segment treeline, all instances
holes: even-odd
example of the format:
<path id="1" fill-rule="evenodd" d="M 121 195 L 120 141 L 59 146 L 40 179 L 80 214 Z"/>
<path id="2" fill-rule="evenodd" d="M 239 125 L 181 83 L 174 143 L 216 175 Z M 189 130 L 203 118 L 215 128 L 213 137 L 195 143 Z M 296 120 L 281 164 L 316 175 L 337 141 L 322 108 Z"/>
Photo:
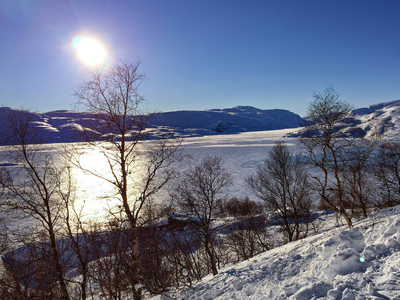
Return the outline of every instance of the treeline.
<path id="1" fill-rule="evenodd" d="M 190 286 L 209 273 L 216 275 L 221 267 L 244 260 L 280 244 L 304 238 L 310 233 L 318 232 L 321 225 L 313 210 L 319 208 L 333 211 L 351 227 L 355 218 L 366 217 L 377 209 L 400 204 L 400 144 L 386 143 L 377 136 L 366 139 L 362 132 L 346 132 L 346 120 L 351 110 L 351 106 L 340 100 L 335 90 L 329 86 L 323 93 L 314 95 L 314 100 L 309 106 L 307 124 L 299 136 L 299 155 L 292 154 L 285 143 L 278 141 L 269 152 L 265 161 L 253 174 L 245 179 L 247 186 L 260 201 L 256 202 L 248 199 L 227 198 L 232 178 L 224 167 L 222 158 L 209 156 L 182 171 L 182 163 L 186 161 L 181 148 L 181 140 L 170 136 L 146 142 L 146 119 L 134 117 L 142 114 L 139 110 L 144 100 L 138 92 L 143 75 L 138 72 L 139 64 L 120 63 L 106 72 L 93 72 L 75 91 L 79 104 L 93 115 L 81 132 L 85 147 L 100 153 L 108 165 L 106 172 L 86 164 L 82 159 L 82 144 L 69 145 L 60 152 L 50 151 L 37 136 L 29 114 L 23 111 L 10 111 L 6 120 L 8 134 L 3 142 L 9 144 L 5 158 L 9 162 L 0 166 L 1 250 L 4 266 L 0 276 L 0 299 L 142 299 L 144 294 L 172 294 L 183 287 Z M 84 216 L 84 206 L 77 200 L 74 168 L 101 179 L 113 192 L 109 197 L 108 213 L 104 220 L 96 222 Z M 278 228 L 284 237 L 278 241 L 271 228 Z"/>

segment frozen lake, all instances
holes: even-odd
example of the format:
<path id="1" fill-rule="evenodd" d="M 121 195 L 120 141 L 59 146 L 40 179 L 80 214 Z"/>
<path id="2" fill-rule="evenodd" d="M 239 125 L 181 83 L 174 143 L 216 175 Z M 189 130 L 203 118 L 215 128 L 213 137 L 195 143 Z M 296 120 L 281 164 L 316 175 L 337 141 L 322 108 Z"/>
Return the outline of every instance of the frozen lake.
<path id="1" fill-rule="evenodd" d="M 224 168 L 232 175 L 233 180 L 233 184 L 229 189 L 229 196 L 243 197 L 247 196 L 254 198 L 250 192 L 246 190 L 244 178 L 254 173 L 259 165 L 262 165 L 267 156 L 270 149 L 276 141 L 282 140 L 289 146 L 292 152 L 296 152 L 298 141 L 294 138 L 286 138 L 287 134 L 293 132 L 293 128 L 284 130 L 253 132 L 234 134 L 209 136 L 190 138 L 186 138 L 183 143 L 184 153 L 190 156 L 193 164 L 197 164 L 200 160 L 206 156 L 222 156 Z M 77 204 L 84 205 L 85 214 L 92 218 L 97 217 L 101 218 L 106 212 L 108 206 L 113 204 L 113 199 L 114 192 L 110 184 L 101 179 L 94 176 L 86 174 L 78 168 L 74 168 L 73 172 L 76 189 Z M 82 147 L 85 153 L 82 157 L 83 164 L 88 168 L 104 174 L 107 174 L 107 165 L 102 154 L 84 147 Z M 0 164 L 13 163 L 4 157 L 8 147 L 0 147 Z M 50 144 L 45 148 L 49 152 L 55 152 L 67 144 Z M 190 165 L 184 164 L 180 166 L 179 172 L 182 171 Z"/>
<path id="2" fill-rule="evenodd" d="M 283 130 L 271 131 L 252 132 L 228 135 L 208 136 L 197 138 L 187 138 L 183 144 L 186 154 L 191 156 L 195 162 L 199 162 L 203 158 L 208 155 L 213 156 L 218 156 L 222 157 L 224 166 L 233 178 L 233 185 L 230 189 L 230 196 L 243 197 L 248 196 L 252 199 L 252 194 L 246 190 L 244 178 L 252 174 L 256 171 L 258 166 L 262 165 L 267 157 L 269 151 L 276 141 L 284 141 L 294 154 L 297 150 L 298 142 L 296 138 L 286 138 L 287 134 L 293 132 L 293 129 L 287 129 Z"/>

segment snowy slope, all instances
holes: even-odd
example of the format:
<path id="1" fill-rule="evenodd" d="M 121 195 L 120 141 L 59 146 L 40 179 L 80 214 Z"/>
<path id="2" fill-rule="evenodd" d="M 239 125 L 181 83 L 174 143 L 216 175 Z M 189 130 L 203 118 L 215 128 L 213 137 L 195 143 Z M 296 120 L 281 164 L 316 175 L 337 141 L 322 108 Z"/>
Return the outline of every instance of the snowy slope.
<path id="1" fill-rule="evenodd" d="M 208 276 L 192 288 L 182 291 L 180 299 L 207 299 L 211 300 L 234 299 L 294 299 L 298 300 L 319 299 L 400 299 L 400 206 L 382 212 L 356 223 L 354 228 L 350 230 L 345 227 L 335 228 L 311 237 L 279 247 L 229 268 L 222 269 L 216 277 Z"/>
<path id="2" fill-rule="evenodd" d="M 55 111 L 43 114 L 31 112 L 24 112 L 31 118 L 33 126 L 37 132 L 37 137 L 40 142 L 49 143 L 57 143 L 68 142 L 81 141 L 80 137 L 78 133 L 83 129 L 82 124 L 90 115 L 86 113 L 85 114 L 76 112 L 64 111 Z M 18 113 L 18 111 L 7 107 L 0 107 L 0 143 L 3 144 L 7 142 L 4 141 L 10 132 L 7 122 L 7 114 L 14 113 Z"/>
<path id="3" fill-rule="evenodd" d="M 397 100 L 389 102 L 381 103 L 365 107 L 354 109 L 352 110 L 344 121 L 338 124 L 333 130 L 339 133 L 344 137 L 366 137 L 368 138 L 377 135 L 379 135 L 387 140 L 396 141 L 400 140 L 400 100 Z M 304 132 L 305 129 L 299 128 L 299 132 Z M 297 133 L 293 133 L 293 137 L 297 136 Z"/>
<path id="4" fill-rule="evenodd" d="M 366 132 L 367 136 L 376 133 L 380 134 L 384 134 L 385 138 L 392 140 L 399 140 L 400 118 L 400 100 L 377 104 L 362 108 L 355 109 L 350 113 L 354 121 L 354 126 L 362 129 Z"/>

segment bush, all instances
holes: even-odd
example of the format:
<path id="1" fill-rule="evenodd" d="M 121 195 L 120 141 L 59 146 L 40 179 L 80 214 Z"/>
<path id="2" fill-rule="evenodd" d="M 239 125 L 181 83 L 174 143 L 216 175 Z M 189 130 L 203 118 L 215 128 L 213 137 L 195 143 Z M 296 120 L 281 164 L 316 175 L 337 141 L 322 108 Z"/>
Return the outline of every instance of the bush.
<path id="1" fill-rule="evenodd" d="M 241 218 L 254 216 L 263 213 L 264 209 L 262 204 L 256 202 L 246 197 L 243 199 L 239 199 L 234 197 L 222 203 L 221 211 L 223 211 L 226 216 L 239 217 Z"/>

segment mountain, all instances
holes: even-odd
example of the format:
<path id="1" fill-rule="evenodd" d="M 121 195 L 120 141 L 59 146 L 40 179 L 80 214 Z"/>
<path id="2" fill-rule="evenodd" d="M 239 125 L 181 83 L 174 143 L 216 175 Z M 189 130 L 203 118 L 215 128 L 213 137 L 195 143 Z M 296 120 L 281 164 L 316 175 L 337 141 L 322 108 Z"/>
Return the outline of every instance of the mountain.
<path id="1" fill-rule="evenodd" d="M 176 111 L 153 113 L 148 116 L 147 131 L 151 137 L 159 136 L 167 132 L 182 137 L 190 137 L 256 131 L 262 131 L 295 128 L 302 126 L 305 122 L 300 116 L 289 111 L 280 109 L 263 110 L 248 106 L 238 106 L 233 108 L 219 109 L 213 109 L 201 111 Z M 388 102 L 377 104 L 362 108 L 353 109 L 345 123 L 339 125 L 345 136 L 370 136 L 376 133 L 383 134 L 387 140 L 398 140 L 400 129 L 400 100 Z M 49 143 L 77 142 L 82 140 L 79 132 L 90 129 L 84 127 L 93 117 L 91 113 L 61 110 L 44 113 L 30 113 L 34 124 L 37 129 L 42 140 Z M 6 119 L 6 113 L 13 110 L 7 107 L 0 107 L 0 129 L 7 132 Z"/>
<path id="2" fill-rule="evenodd" d="M 363 130 L 367 136 L 369 136 L 376 133 L 384 135 L 386 139 L 393 140 L 398 140 L 400 131 L 400 100 L 397 100 L 389 102 L 381 103 L 362 108 L 352 110 L 351 114 L 351 118 L 353 122 L 352 126 Z"/>
<path id="3" fill-rule="evenodd" d="M 371 137 L 377 134 L 382 136 L 386 140 L 396 141 L 400 140 L 400 100 L 396 100 L 389 102 L 381 103 L 351 110 L 348 116 L 344 121 L 337 124 L 333 129 L 334 132 L 337 132 L 344 137 Z M 299 128 L 299 130 L 292 133 L 290 136 L 297 137 L 299 132 L 303 134 L 307 135 L 307 128 Z"/>
<path id="4" fill-rule="evenodd" d="M 213 277 L 209 275 L 191 288 L 181 292 L 179 299 L 211 299 L 218 300 L 241 299 L 264 299 L 275 300 L 286 299 L 297 300 L 320 299 L 400 299 L 400 205 L 380 212 L 356 223 L 352 229 L 344 227 L 336 227 L 305 239 L 293 242 L 271 250 L 230 267 L 222 269 L 219 274 Z M 153 299 L 163 299 L 158 296 Z M 331 220 L 333 226 L 335 221 Z"/>
<path id="5" fill-rule="evenodd" d="M 157 128 L 167 128 L 174 131 L 180 135 L 187 136 L 204 135 L 224 133 L 223 134 L 253 131 L 258 131 L 273 130 L 300 127 L 304 120 L 298 115 L 286 110 L 277 109 L 267 110 L 263 110 L 248 106 L 238 106 L 233 108 L 221 109 L 216 109 L 201 111 L 176 111 L 150 114 L 149 123 L 150 127 Z"/>
<path id="6" fill-rule="evenodd" d="M 201 111 L 177 111 L 154 113 L 149 115 L 147 130 L 150 136 L 157 136 L 167 132 L 183 137 L 187 137 L 217 134 L 226 134 L 251 131 L 260 131 L 293 128 L 299 127 L 304 120 L 298 115 L 286 110 L 275 109 L 271 110 L 264 110 L 246 106 L 239 106 L 226 109 L 217 109 Z M 79 112 L 60 110 L 44 113 L 29 113 L 33 121 L 34 126 L 38 131 L 39 136 L 47 143 L 78 142 L 82 140 L 78 132 L 91 129 L 85 128 L 85 124 L 93 118 L 92 114 L 85 112 Z M 0 107 L 0 115 L 1 129 L 7 132 L 6 119 L 6 114 L 14 110 L 7 107 Z"/>

